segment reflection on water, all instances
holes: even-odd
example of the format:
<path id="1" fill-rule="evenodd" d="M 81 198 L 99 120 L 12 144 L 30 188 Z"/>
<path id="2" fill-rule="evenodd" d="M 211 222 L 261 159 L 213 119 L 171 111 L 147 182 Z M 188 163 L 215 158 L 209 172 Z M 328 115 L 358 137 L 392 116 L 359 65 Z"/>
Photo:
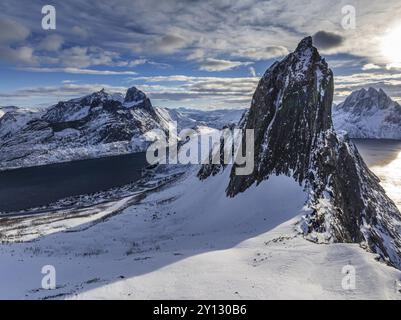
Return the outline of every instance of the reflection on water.
<path id="1" fill-rule="evenodd" d="M 354 141 L 363 158 L 369 167 L 381 180 L 381 184 L 386 191 L 387 195 L 394 201 L 401 211 L 401 141 L 385 140 L 361 140 L 359 139 Z"/>

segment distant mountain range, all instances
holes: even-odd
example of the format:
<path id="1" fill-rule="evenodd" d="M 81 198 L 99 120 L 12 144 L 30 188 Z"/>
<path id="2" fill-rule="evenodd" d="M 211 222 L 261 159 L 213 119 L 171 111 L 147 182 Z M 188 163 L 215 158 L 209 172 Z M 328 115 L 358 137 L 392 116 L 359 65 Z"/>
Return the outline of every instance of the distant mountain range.
<path id="1" fill-rule="evenodd" d="M 142 135 L 149 130 L 154 129 L 168 130 L 168 124 L 177 121 L 178 130 L 203 126 L 219 129 L 229 124 L 238 123 L 246 109 L 202 110 L 183 108 L 177 109 L 154 107 L 145 93 L 134 87 L 128 90 L 125 96 L 118 94 L 110 94 L 102 90 L 83 97 L 59 103 L 46 109 L 38 111 L 14 106 L 0 107 L 0 170 L 106 156 L 144 151 L 148 144 Z M 401 106 L 380 89 L 369 88 L 353 92 L 344 102 L 333 106 L 332 116 L 335 129 L 346 131 L 351 138 L 390 139 L 401 139 Z"/>
<path id="2" fill-rule="evenodd" d="M 175 109 L 167 109 L 172 120 L 177 121 L 179 128 L 190 128 L 194 126 L 205 126 L 217 129 L 221 129 L 226 125 L 234 123 L 237 124 L 246 110 L 247 109 L 239 109 L 201 110 L 185 108 L 179 108 Z"/>
<path id="3" fill-rule="evenodd" d="M 347 132 L 351 138 L 389 139 L 401 139 L 401 106 L 390 98 L 382 89 L 377 90 L 372 88 L 355 91 L 343 102 L 333 108 L 333 119 L 334 125 L 337 130 L 343 130 Z"/>
<path id="4" fill-rule="evenodd" d="M 154 107 L 148 97 L 141 91 L 134 87 L 128 90 L 125 96 L 118 94 L 110 94 L 102 90 L 80 98 L 61 102 L 44 110 L 35 112 L 31 110 L 15 107 L 0 107 L 0 170 L 32 166 L 83 159 L 145 151 L 148 144 L 143 135 L 149 130 L 156 129 L 167 131 L 170 123 L 177 121 L 178 129 L 200 126 L 207 126 L 218 129 L 229 123 L 237 123 L 245 110 L 215 110 L 210 112 L 183 108 L 179 109 L 171 109 Z"/>

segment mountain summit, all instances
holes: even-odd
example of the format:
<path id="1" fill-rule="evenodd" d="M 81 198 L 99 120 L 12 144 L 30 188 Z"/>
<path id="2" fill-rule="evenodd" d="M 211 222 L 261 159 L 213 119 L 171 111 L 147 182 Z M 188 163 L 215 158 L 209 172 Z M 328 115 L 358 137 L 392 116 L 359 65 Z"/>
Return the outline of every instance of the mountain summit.
<path id="1" fill-rule="evenodd" d="M 235 175 L 235 165 L 232 169 L 226 193 L 230 198 L 242 193 L 252 192 L 251 186 L 269 179 L 273 176 L 283 175 L 292 177 L 303 186 L 308 195 L 307 210 L 303 217 L 300 227 L 307 238 L 317 242 L 336 242 L 361 243 L 371 251 L 377 253 L 390 264 L 401 268 L 401 219 L 400 214 L 394 203 L 387 197 L 377 178 L 367 167 L 353 144 L 345 134 L 339 134 L 334 131 L 331 114 L 334 87 L 333 82 L 333 73 L 312 43 L 312 39 L 308 37 L 301 41 L 296 50 L 281 61 L 273 64 L 262 77 L 254 94 L 248 116 L 243 126 L 244 129 L 254 129 L 255 137 L 255 170 L 251 175 L 243 176 Z M 216 174 L 215 170 L 202 168 L 200 175 L 203 179 L 208 175 Z M 245 136 L 242 143 L 246 143 Z"/>
<path id="2" fill-rule="evenodd" d="M 254 129 L 255 139 L 255 160 L 256 168 L 253 175 L 245 177 L 232 175 L 228 191 L 228 195 L 232 196 L 245 190 L 256 181 L 260 181 L 273 172 L 277 174 L 288 174 L 292 173 L 297 180 L 303 181 L 308 174 L 311 151 L 321 133 L 332 128 L 331 115 L 331 110 L 333 86 L 333 74 L 312 44 L 312 37 L 307 37 L 301 41 L 296 50 L 280 62 L 272 65 L 263 76 L 254 94 L 245 129 Z"/>
<path id="3" fill-rule="evenodd" d="M 393 139 L 401 139 L 401 106 L 390 98 L 382 89 L 371 88 L 367 89 L 363 88 L 350 94 L 344 102 L 335 107 L 333 111 L 333 117 L 334 125 L 337 130 L 346 130 L 351 138 Z"/>

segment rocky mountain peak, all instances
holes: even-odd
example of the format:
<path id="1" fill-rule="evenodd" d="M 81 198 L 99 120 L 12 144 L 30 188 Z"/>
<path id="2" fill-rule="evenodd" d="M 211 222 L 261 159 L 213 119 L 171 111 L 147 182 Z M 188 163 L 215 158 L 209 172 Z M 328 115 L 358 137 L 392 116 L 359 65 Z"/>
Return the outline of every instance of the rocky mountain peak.
<path id="1" fill-rule="evenodd" d="M 253 96 L 251 106 L 243 127 L 254 130 L 254 144 L 255 166 L 252 174 L 245 176 L 236 175 L 236 165 L 233 166 L 226 192 L 229 197 L 235 197 L 238 193 L 247 192 L 248 187 L 266 180 L 273 175 L 282 175 L 291 176 L 303 186 L 308 195 L 307 209 L 300 226 L 307 238 L 317 242 L 340 242 L 361 243 L 369 250 L 377 253 L 389 264 L 401 268 L 401 215 L 394 203 L 388 198 L 375 175 L 369 170 L 353 144 L 345 134 L 338 134 L 334 131 L 331 115 L 334 88 L 332 71 L 313 45 L 310 37 L 302 40 L 295 51 L 279 62 L 272 65 L 261 79 Z M 202 168 L 198 175 L 201 179 L 217 174 L 215 168 L 210 166 Z M 242 143 L 246 144 L 245 134 Z"/>
<path id="2" fill-rule="evenodd" d="M 297 52 L 304 51 L 309 48 L 313 48 L 313 40 L 311 36 L 308 36 L 306 37 L 300 41 L 295 51 Z"/>
<path id="3" fill-rule="evenodd" d="M 133 102 L 142 101 L 146 99 L 147 98 L 144 92 L 143 92 L 135 87 L 132 87 L 128 89 L 125 96 L 124 102 Z"/>
<path id="4" fill-rule="evenodd" d="M 335 111 L 348 112 L 355 116 L 371 116 L 379 110 L 386 110 L 397 106 L 399 104 L 394 101 L 381 89 L 378 90 L 372 87 L 367 89 L 363 88 L 359 90 L 353 92 L 348 96 L 344 102 L 338 105 L 335 109 Z"/>
<path id="5" fill-rule="evenodd" d="M 293 172 L 297 179 L 303 181 L 307 173 L 309 165 L 309 155 L 320 133 L 332 128 L 331 113 L 333 86 L 333 76 L 325 61 L 320 56 L 316 48 L 312 47 L 312 39 L 309 37 L 302 40 L 295 52 L 290 54 L 284 59 L 267 70 L 254 93 L 245 128 L 254 130 L 255 138 L 255 163 L 258 164 L 252 176 L 244 177 L 237 177 L 233 173 L 227 193 L 232 196 L 245 190 L 255 182 L 259 182 L 273 172 L 280 174 Z"/>
<path id="6" fill-rule="evenodd" d="M 156 117 L 156 115 L 153 107 L 150 100 L 146 95 L 145 93 L 135 87 L 132 87 L 127 90 L 124 101 L 123 106 L 127 108 L 136 108 L 145 110 L 153 116 Z"/>

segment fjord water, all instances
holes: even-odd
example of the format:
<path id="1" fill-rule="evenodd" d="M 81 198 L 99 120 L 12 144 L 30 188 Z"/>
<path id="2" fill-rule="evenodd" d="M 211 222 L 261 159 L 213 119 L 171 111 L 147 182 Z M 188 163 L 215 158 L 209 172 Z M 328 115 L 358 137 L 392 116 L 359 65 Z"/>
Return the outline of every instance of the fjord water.
<path id="1" fill-rule="evenodd" d="M 123 185 L 138 180 L 141 176 L 142 169 L 147 165 L 145 152 L 125 155 L 89 160 L 78 161 L 0 172 L 0 212 L 7 212 L 27 209 L 44 205 L 71 196 L 92 193 Z M 382 186 L 401 210 L 401 141 L 389 140 L 373 140 L 358 139 L 353 140 L 369 168 L 380 178 Z"/>
<path id="2" fill-rule="evenodd" d="M 362 139 L 355 139 L 353 140 L 366 163 L 369 167 L 381 180 L 381 184 L 389 197 L 393 200 L 399 209 L 401 210 L 401 141 L 393 140 L 384 140 Z"/>
<path id="3" fill-rule="evenodd" d="M 146 158 L 146 153 L 137 153 L 133 154 L 123 155 L 104 158 L 78 161 L 5 171 L 0 173 L 0 212 L 7 212 L 27 209 L 42 206 L 67 197 L 83 194 L 88 194 L 124 185 L 137 180 L 141 177 L 142 169 L 147 165 Z"/>

